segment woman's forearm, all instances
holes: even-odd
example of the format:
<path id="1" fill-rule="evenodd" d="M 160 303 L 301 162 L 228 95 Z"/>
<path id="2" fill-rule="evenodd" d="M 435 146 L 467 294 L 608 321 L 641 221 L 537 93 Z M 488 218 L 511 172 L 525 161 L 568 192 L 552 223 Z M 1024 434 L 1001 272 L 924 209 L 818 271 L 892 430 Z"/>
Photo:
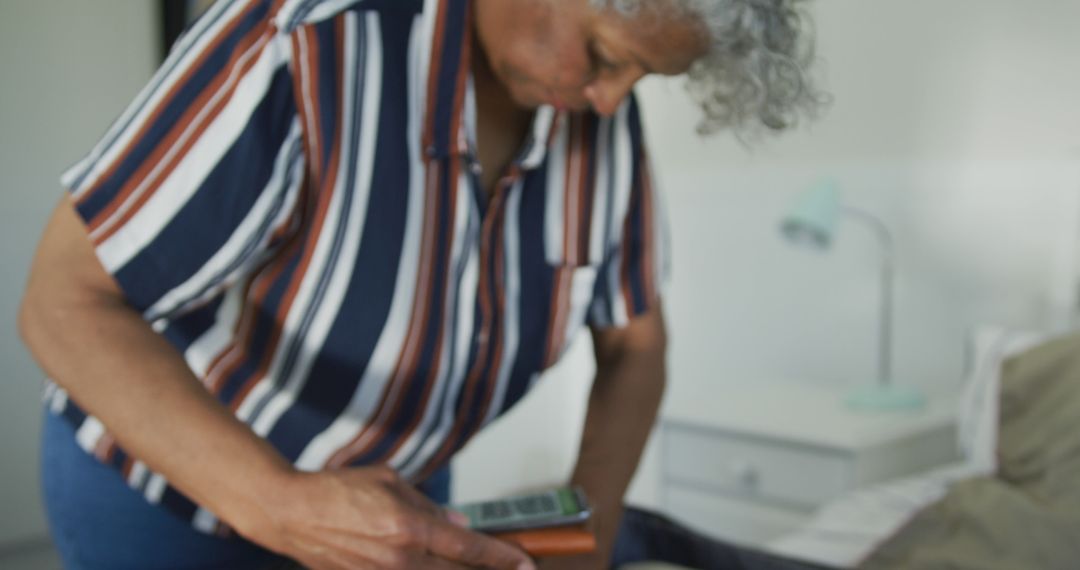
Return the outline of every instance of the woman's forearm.
<path id="1" fill-rule="evenodd" d="M 125 450 L 168 478 L 174 486 L 233 525 L 241 526 L 260 517 L 260 501 L 265 501 L 267 490 L 292 473 L 287 461 L 224 408 L 204 388 L 185 363 L 180 353 L 152 329 L 124 300 L 95 258 L 80 220 L 65 199 L 52 217 L 36 257 L 20 314 L 20 332 L 42 369 L 81 407 L 99 419 Z"/>
<path id="2" fill-rule="evenodd" d="M 571 481 L 584 488 L 598 511 L 596 532 L 601 546 L 608 549 L 612 547 L 622 506 L 623 497 L 636 469 L 653 424 L 665 385 L 664 350 L 638 352 L 631 351 L 598 364 L 598 371 L 590 397 L 578 461 Z"/>

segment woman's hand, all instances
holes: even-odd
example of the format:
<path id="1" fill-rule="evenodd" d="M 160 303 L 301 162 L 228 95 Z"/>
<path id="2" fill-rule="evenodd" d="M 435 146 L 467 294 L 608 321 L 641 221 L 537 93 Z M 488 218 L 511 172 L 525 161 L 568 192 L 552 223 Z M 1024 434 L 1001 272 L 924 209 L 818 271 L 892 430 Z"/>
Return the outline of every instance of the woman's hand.
<path id="1" fill-rule="evenodd" d="M 308 473 L 295 473 L 285 482 L 280 496 L 269 497 L 260 514 L 240 517 L 235 524 L 238 532 L 256 543 L 291 558 L 313 570 L 376 569 L 430 569 L 491 568 L 501 570 L 533 570 L 535 566 L 526 554 L 508 544 L 470 531 L 451 522 L 447 514 L 387 467 L 371 467 Z"/>

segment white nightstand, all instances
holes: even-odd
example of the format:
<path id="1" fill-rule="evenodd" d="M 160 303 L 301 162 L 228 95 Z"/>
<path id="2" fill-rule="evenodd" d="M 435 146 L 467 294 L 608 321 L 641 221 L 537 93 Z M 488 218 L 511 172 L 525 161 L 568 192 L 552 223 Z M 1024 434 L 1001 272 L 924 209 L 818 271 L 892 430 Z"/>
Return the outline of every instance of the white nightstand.
<path id="1" fill-rule="evenodd" d="M 816 506 L 863 486 L 911 474 L 948 462 L 957 456 L 955 398 L 933 397 L 925 411 L 894 413 L 858 413 L 844 407 L 842 390 L 779 382 L 746 387 L 713 390 L 708 394 L 673 389 L 666 400 L 660 423 L 661 470 L 660 499 L 664 512 L 711 536 L 757 547 L 806 523 Z"/>

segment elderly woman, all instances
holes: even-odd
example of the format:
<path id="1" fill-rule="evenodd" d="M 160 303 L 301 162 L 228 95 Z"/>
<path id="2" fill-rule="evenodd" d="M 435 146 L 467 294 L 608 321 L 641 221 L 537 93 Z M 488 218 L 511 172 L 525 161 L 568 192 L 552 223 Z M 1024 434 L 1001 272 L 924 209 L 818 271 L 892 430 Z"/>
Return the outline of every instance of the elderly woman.
<path id="1" fill-rule="evenodd" d="M 52 533 L 67 568 L 256 568 L 283 556 L 313 568 L 532 568 L 535 562 L 507 544 L 465 530 L 438 506 L 448 497 L 447 463 L 472 436 L 514 405 L 585 327 L 593 336 L 598 369 L 573 482 L 585 488 L 595 504 L 599 554 L 564 564 L 603 568 L 612 546 L 625 491 L 655 415 L 664 384 L 665 335 L 659 297 L 667 266 L 660 202 L 651 180 L 634 84 L 648 74 L 689 74 L 690 88 L 705 109 L 704 131 L 732 127 L 782 129 L 815 100 L 800 70 L 807 53 L 792 0 L 220 0 L 179 40 L 161 69 L 95 148 L 62 178 L 70 194 L 58 205 L 40 245 L 21 312 L 21 333 L 50 378 L 43 450 L 44 489 Z"/>

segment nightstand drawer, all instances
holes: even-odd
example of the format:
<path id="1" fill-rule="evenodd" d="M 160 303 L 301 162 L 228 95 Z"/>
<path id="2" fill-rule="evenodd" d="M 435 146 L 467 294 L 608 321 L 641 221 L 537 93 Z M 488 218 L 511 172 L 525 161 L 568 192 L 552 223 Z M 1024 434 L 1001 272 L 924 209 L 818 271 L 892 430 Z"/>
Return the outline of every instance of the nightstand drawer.
<path id="1" fill-rule="evenodd" d="M 809 509 L 841 495 L 851 487 L 854 467 L 851 455 L 824 449 L 782 443 L 765 439 L 667 422 L 663 429 L 664 475 L 672 484 L 686 484 L 706 490 L 714 490 L 737 496 L 778 502 Z"/>
<path id="2" fill-rule="evenodd" d="M 797 529 L 808 521 L 811 515 L 806 513 L 695 490 L 674 486 L 668 488 L 663 498 L 666 515 L 711 537 L 745 545 L 760 545 L 765 544 Z"/>

